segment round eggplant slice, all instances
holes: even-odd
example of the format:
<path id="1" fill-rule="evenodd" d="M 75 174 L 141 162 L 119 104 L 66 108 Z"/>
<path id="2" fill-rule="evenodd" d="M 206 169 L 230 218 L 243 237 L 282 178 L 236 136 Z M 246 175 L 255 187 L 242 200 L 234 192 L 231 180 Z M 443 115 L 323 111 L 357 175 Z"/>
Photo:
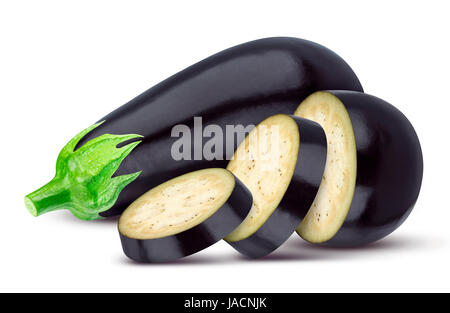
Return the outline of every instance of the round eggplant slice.
<path id="1" fill-rule="evenodd" d="M 248 213 L 252 204 L 252 195 L 246 187 L 228 171 L 224 169 L 213 168 L 191 172 L 168 181 L 152 189 L 133 202 L 121 215 L 118 226 L 123 249 L 128 257 L 139 262 L 169 262 L 198 252 L 221 240 L 241 223 Z"/>
<path id="2" fill-rule="evenodd" d="M 319 187 L 325 165 L 327 151 L 326 137 L 324 132 L 318 124 L 308 120 L 287 115 L 279 114 L 268 118 L 256 126 L 239 146 L 227 168 L 247 186 L 253 195 L 253 204 L 249 214 L 243 222 L 231 233 L 224 239 L 240 253 L 252 258 L 262 257 L 269 254 L 283 244 L 293 233 L 313 201 Z"/>
<path id="3" fill-rule="evenodd" d="M 317 196 L 297 231 L 302 238 L 312 243 L 323 243 L 327 245 L 344 247 L 364 245 L 378 240 L 390 234 L 404 222 L 411 212 L 419 194 L 423 172 L 422 152 L 418 138 L 413 127 L 405 116 L 397 109 L 388 103 L 376 97 L 358 92 L 338 91 L 324 91 L 314 93 L 302 102 L 294 115 L 313 120 L 320 124 L 326 133 L 328 144 L 328 153 L 325 171 Z"/>

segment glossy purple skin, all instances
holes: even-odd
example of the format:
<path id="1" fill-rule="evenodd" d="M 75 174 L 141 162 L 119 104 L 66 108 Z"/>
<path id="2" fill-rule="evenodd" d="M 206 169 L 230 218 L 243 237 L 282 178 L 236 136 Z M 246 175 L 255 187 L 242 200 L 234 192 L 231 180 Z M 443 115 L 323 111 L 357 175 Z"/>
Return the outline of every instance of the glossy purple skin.
<path id="1" fill-rule="evenodd" d="M 348 247 L 365 245 L 376 241 L 390 234 L 404 222 L 411 212 L 417 200 L 420 190 L 423 173 L 423 160 L 421 146 L 415 130 L 407 118 L 395 107 L 383 100 L 370 95 L 357 92 L 341 91 L 329 91 L 341 100 L 348 112 L 352 122 L 355 135 L 357 154 L 357 173 L 355 193 L 347 216 L 343 225 L 334 237 L 325 243 L 325 246 Z"/>
<path id="2" fill-rule="evenodd" d="M 228 160 L 192 160 L 174 161 L 171 156 L 171 146 L 178 138 L 171 137 L 171 128 L 178 124 L 184 124 L 193 129 L 193 116 L 203 117 L 203 126 L 214 124 L 224 129 L 226 125 L 255 125 L 272 115 L 279 113 L 292 114 L 303 99 L 317 90 L 338 89 L 362 91 L 361 83 L 346 62 L 329 49 L 312 42 L 294 38 L 267 38 L 246 43 L 220 52 L 184 70 L 165 80 L 101 119 L 106 121 L 80 141 L 79 145 L 104 133 L 121 134 L 136 133 L 144 136 L 143 140 L 122 163 L 115 175 L 120 175 L 142 171 L 139 177 L 124 189 L 113 207 L 100 215 L 107 217 L 120 214 L 132 201 L 149 189 L 169 179 L 188 172 L 208 167 L 226 167 Z M 224 151 L 227 142 L 232 142 L 232 138 L 225 138 Z M 236 141 L 234 148 L 240 143 Z"/>
<path id="3" fill-rule="evenodd" d="M 327 142 L 325 133 L 320 125 L 312 121 L 298 117 L 292 116 L 297 123 L 300 135 L 300 142 L 299 153 L 297 162 L 292 179 L 281 202 L 272 214 L 262 226 L 253 234 L 247 238 L 236 242 L 228 242 L 231 246 L 244 255 L 251 258 L 260 258 L 270 254 L 283 244 L 295 231 L 308 210 L 312 204 L 321 183 L 326 162 L 327 152 Z"/>
<path id="4" fill-rule="evenodd" d="M 253 200 L 251 193 L 236 177 L 236 183 L 233 192 L 223 206 L 204 222 L 192 228 L 178 234 L 162 238 L 143 240 L 130 238 L 120 233 L 120 237 L 124 253 L 130 258 L 138 262 L 147 263 L 151 263 L 170 262 L 191 255 L 204 249 L 219 241 L 234 230 L 245 218 L 249 212 L 252 206 Z"/>

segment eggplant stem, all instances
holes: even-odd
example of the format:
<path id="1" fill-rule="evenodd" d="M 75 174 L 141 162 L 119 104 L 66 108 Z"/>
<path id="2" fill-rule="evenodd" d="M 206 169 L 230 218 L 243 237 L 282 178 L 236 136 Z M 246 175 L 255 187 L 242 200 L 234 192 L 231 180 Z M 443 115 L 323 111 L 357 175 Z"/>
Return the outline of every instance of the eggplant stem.
<path id="1" fill-rule="evenodd" d="M 24 200 L 26 207 L 31 214 L 36 217 L 45 213 L 57 210 L 64 209 L 70 202 L 70 193 L 62 181 L 54 179 L 48 183 L 35 191 L 27 195 Z"/>
<path id="2" fill-rule="evenodd" d="M 25 205 L 30 213 L 34 216 L 38 216 L 48 212 L 63 209 L 68 209 L 77 217 L 83 220 L 101 219 L 100 213 L 109 209 L 113 206 L 122 190 L 139 176 L 142 171 L 113 177 L 114 174 L 122 162 L 141 141 L 134 141 L 118 148 L 119 144 L 142 137 L 137 134 L 103 134 L 88 141 L 78 149 L 74 150 L 79 141 L 94 128 L 102 124 L 98 123 L 89 127 L 78 134 L 67 143 L 61 151 L 56 162 L 56 173 L 54 178 L 46 185 L 31 193 L 25 197 Z"/>

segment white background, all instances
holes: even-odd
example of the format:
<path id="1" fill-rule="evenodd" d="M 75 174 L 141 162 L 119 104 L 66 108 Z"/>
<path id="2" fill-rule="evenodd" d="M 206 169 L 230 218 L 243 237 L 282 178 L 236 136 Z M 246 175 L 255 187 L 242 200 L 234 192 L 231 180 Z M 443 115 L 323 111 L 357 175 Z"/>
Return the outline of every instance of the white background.
<path id="1" fill-rule="evenodd" d="M 17 1 L 0 1 L 0 83 L 1 133 L 0 284 L 1 291 L 211 291 L 257 292 L 332 291 L 450 291 L 450 258 L 449 151 L 450 25 L 448 1 L 249 1 L 135 1 Z M 411 217 L 392 236 L 365 248 L 341 250 L 317 248 L 303 242 L 296 236 L 271 256 L 255 262 L 243 259 L 223 241 L 196 255 L 169 265 L 137 265 L 123 256 L 115 221 L 80 222 L 68 212 L 61 211 L 35 218 L 28 213 L 23 204 L 23 196 L 53 178 L 56 156 L 63 145 L 74 135 L 114 109 L 163 79 L 218 51 L 243 42 L 268 36 L 294 36 L 318 42 L 334 50 L 348 62 L 358 75 L 366 91 L 396 105 L 412 122 L 420 138 L 424 154 L 425 170 L 421 194 Z"/>

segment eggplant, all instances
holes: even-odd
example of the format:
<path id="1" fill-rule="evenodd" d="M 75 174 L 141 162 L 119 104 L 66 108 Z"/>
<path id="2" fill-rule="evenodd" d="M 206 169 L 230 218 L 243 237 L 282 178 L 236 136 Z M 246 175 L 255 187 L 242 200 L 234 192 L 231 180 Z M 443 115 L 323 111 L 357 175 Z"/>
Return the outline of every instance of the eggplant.
<path id="1" fill-rule="evenodd" d="M 326 136 L 322 128 L 315 122 L 287 115 L 279 114 L 270 117 L 256 126 L 239 146 L 227 168 L 246 185 L 253 195 L 253 204 L 250 212 L 244 221 L 230 234 L 225 239 L 229 244 L 242 254 L 252 258 L 258 258 L 268 255 L 284 243 L 295 231 L 315 198 L 321 182 L 327 158 L 327 143 Z"/>
<path id="2" fill-rule="evenodd" d="M 186 69 L 156 85 L 109 114 L 74 138 L 61 152 L 57 162 L 57 173 L 51 182 L 26 197 L 24 202 L 34 216 L 58 209 L 68 209 L 77 217 L 87 220 L 118 215 L 141 194 L 153 187 L 169 179 L 188 172 L 209 167 L 225 167 L 237 146 L 249 129 L 271 115 L 280 113 L 291 114 L 305 97 L 317 90 L 336 89 L 363 91 L 361 84 L 355 74 L 345 61 L 332 51 L 318 44 L 301 39 L 280 37 L 257 40 L 236 46 L 214 55 Z M 213 138 L 204 143 L 203 138 L 219 132 L 223 132 L 223 141 L 212 148 L 208 145 Z M 184 138 L 194 143 L 188 148 L 178 145 Z M 234 126 L 236 131 L 229 134 L 227 126 Z M 203 152 L 209 147 L 212 153 L 205 156 Z M 119 141 L 121 147 L 119 152 L 114 149 Z M 201 118 L 203 129 L 195 122 Z M 201 132 L 209 127 L 210 132 Z M 245 130 L 238 132 L 239 126 Z"/>
<path id="3" fill-rule="evenodd" d="M 328 143 L 328 151 L 326 169 L 316 199 L 297 230 L 298 234 L 307 241 L 337 247 L 348 247 L 364 245 L 374 242 L 390 234 L 404 222 L 411 212 L 418 198 L 423 174 L 423 160 L 420 142 L 412 125 L 400 111 L 390 104 L 379 98 L 363 93 L 347 91 L 323 91 L 312 94 L 302 102 L 294 115 L 317 121 L 325 131 Z"/>
<path id="4" fill-rule="evenodd" d="M 137 199 L 124 211 L 119 220 L 118 226 L 122 245 L 124 252 L 129 258 L 139 262 L 169 262 L 195 253 L 204 249 L 221 240 L 241 223 L 248 213 L 252 205 L 252 195 L 246 187 L 227 170 L 216 168 L 211 168 L 188 173 L 168 181 L 150 190 Z"/>

